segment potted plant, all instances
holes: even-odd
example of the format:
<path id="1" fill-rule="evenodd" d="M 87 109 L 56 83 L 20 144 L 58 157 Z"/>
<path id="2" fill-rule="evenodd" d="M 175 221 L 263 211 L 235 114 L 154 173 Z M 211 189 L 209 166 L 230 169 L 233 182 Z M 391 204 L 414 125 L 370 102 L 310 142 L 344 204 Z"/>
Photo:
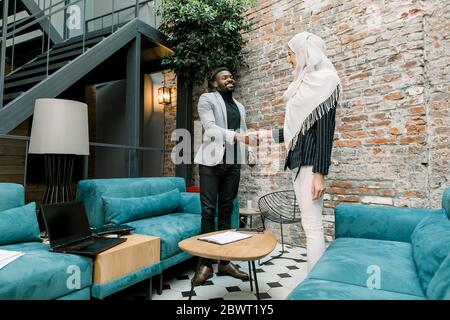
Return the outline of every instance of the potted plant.
<path id="1" fill-rule="evenodd" d="M 246 42 L 241 33 L 250 30 L 250 23 L 245 20 L 244 12 L 257 2 L 253 0 L 165 0 L 163 4 L 162 21 L 160 30 L 166 34 L 173 50 L 173 55 L 164 58 L 162 62 L 163 66 L 173 70 L 177 77 L 178 83 L 177 110 L 180 114 L 177 118 L 177 128 L 183 128 L 192 133 L 192 93 L 194 84 L 202 85 L 210 74 L 215 68 L 224 66 L 230 69 L 232 73 L 236 74 L 238 70 L 246 65 L 242 50 Z M 176 167 L 176 175 L 189 181 L 191 174 L 188 165 L 183 164 Z"/>
<path id="2" fill-rule="evenodd" d="M 173 70 L 179 79 L 187 83 L 202 85 L 212 70 L 218 67 L 227 66 L 233 74 L 246 65 L 242 51 L 245 41 L 242 35 L 242 31 L 249 31 L 250 23 L 245 20 L 244 13 L 256 0 L 166 0 L 163 5 L 162 24 L 160 28 L 168 37 L 174 51 L 173 55 L 163 59 L 163 65 Z"/>

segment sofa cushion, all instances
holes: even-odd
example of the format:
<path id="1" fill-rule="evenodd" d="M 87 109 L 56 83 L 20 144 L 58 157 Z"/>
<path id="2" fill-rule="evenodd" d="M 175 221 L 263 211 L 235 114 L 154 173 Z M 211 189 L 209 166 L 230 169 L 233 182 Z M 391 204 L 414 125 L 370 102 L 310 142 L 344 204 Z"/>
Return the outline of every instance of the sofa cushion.
<path id="1" fill-rule="evenodd" d="M 373 270 L 380 272 L 380 276 L 379 289 L 394 292 L 418 296 L 425 296 L 422 288 L 412 256 L 412 251 L 411 244 L 403 242 L 357 238 L 339 238 L 332 243 L 310 273 L 308 278 L 340 282 L 354 285 L 362 287 L 366 287 L 375 274 Z"/>
<path id="2" fill-rule="evenodd" d="M 160 237 L 160 246 L 161 260 L 165 259 L 181 252 L 178 246 L 179 242 L 185 239 L 200 234 L 201 216 L 202 215 L 189 213 L 174 213 L 169 215 L 159 216 L 137 221 L 130 222 L 129 225 L 134 227 L 135 229 L 133 233 L 139 234 L 150 235 Z"/>
<path id="3" fill-rule="evenodd" d="M 179 212 L 192 213 L 201 214 L 201 208 L 200 193 L 193 193 L 183 192 L 179 194 L 181 194 L 182 202 L 179 208 Z"/>
<path id="4" fill-rule="evenodd" d="M 36 205 L 34 202 L 27 205 L 7 210 L 0 212 L 0 245 L 4 245 L 25 242 L 41 241 L 36 214 Z"/>
<path id="5" fill-rule="evenodd" d="M 176 188 L 181 192 L 186 192 L 185 179 L 176 177 L 162 177 L 160 178 L 130 178 L 108 179 L 97 179 L 80 181 L 77 186 L 77 193 L 76 197 L 77 201 L 83 201 L 86 208 L 90 224 L 95 228 L 102 227 L 105 223 L 104 202 L 103 204 L 102 196 L 121 198 L 141 197 L 158 194 L 170 191 Z"/>
<path id="6" fill-rule="evenodd" d="M 0 212 L 6 210 L 24 205 L 24 188 L 21 184 L 5 183 L 0 183 Z"/>
<path id="7" fill-rule="evenodd" d="M 23 243 L 14 245 L 0 246 L 1 250 L 21 251 L 24 255 L 0 270 L 0 300 L 45 300 L 58 298 L 90 286 L 92 282 L 92 259 L 78 255 L 55 253 L 49 252 L 49 246 L 42 243 Z M 76 277 L 79 273 L 79 281 L 78 283 Z"/>
<path id="8" fill-rule="evenodd" d="M 102 197 L 105 208 L 105 219 L 107 223 L 119 224 L 142 219 L 171 213 L 175 211 L 182 202 L 182 198 L 177 188 L 170 191 L 151 196 L 124 198 Z"/>
<path id="9" fill-rule="evenodd" d="M 411 240 L 413 251 L 413 257 L 425 292 L 431 279 L 449 253 L 450 251 L 450 222 L 443 211 L 426 217 L 419 222 L 411 236 Z"/>
<path id="10" fill-rule="evenodd" d="M 426 216 L 436 210 L 420 208 L 406 208 L 386 206 L 381 206 L 354 204 L 340 204 L 336 207 L 335 214 L 335 237 L 372 239 L 398 241 L 410 243 L 411 235 L 418 223 Z"/>
<path id="11" fill-rule="evenodd" d="M 450 300 L 450 252 L 434 275 L 430 282 L 428 286 L 427 292 L 426 292 L 428 299 L 437 300 Z"/>
<path id="12" fill-rule="evenodd" d="M 370 289 L 364 286 L 359 286 L 351 284 L 317 279 L 306 279 L 288 295 L 287 300 L 425 300 L 426 298 L 422 296 L 418 296 L 376 289 Z"/>

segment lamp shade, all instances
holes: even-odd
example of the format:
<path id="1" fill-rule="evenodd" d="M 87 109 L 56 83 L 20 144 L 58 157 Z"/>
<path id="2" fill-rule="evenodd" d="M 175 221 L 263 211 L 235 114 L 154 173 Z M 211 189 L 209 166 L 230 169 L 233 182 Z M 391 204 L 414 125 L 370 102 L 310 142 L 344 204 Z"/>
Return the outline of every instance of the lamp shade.
<path id="1" fill-rule="evenodd" d="M 83 103 L 75 101 L 59 99 L 36 99 L 30 142 L 29 153 L 36 154 L 60 154 L 89 155 L 89 138 L 87 105 Z"/>

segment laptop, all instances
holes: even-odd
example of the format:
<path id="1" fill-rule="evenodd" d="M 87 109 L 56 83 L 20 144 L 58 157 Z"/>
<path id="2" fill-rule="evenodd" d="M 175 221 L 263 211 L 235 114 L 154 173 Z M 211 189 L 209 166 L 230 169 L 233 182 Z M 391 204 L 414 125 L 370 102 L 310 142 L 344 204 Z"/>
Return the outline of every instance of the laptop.
<path id="1" fill-rule="evenodd" d="M 92 234 L 87 215 L 83 202 L 70 202 L 64 203 L 46 205 L 42 205 L 42 214 L 46 228 L 50 244 L 50 251 L 55 252 L 70 253 L 94 257 L 99 253 L 104 251 L 126 241 L 126 238 L 107 238 L 101 237 L 95 234 Z"/>

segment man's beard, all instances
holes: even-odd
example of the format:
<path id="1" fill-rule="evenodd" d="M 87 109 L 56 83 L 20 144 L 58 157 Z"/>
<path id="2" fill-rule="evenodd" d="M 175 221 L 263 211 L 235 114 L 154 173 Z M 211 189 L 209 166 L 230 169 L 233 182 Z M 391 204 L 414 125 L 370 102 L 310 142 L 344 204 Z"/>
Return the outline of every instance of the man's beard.
<path id="1" fill-rule="evenodd" d="M 223 93 L 233 93 L 235 91 L 235 87 L 234 85 L 231 87 L 225 86 L 217 88 L 220 90 L 217 90 Z"/>

